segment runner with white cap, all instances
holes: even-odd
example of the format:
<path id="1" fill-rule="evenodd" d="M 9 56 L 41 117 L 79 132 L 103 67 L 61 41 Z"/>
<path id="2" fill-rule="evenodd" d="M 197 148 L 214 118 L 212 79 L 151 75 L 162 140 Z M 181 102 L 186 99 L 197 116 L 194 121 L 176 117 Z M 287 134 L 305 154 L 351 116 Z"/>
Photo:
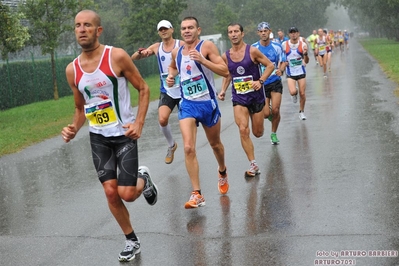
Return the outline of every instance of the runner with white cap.
<path id="1" fill-rule="evenodd" d="M 157 42 L 145 49 L 141 48 L 131 56 L 132 60 L 137 60 L 148 57 L 153 55 L 157 55 L 160 77 L 160 94 L 158 108 L 158 117 L 160 128 L 168 143 L 168 147 L 167 154 L 165 158 L 165 163 L 168 164 L 172 163 L 174 158 L 174 153 L 177 148 L 177 144 L 174 138 L 173 139 L 171 128 L 169 124 L 169 118 L 175 106 L 178 106 L 180 99 L 180 89 L 179 80 L 177 79 L 174 87 L 168 87 L 165 82 L 171 59 L 171 53 L 174 48 L 181 46 L 185 42 L 173 38 L 173 34 L 174 30 L 172 24 L 167 20 L 161 20 L 157 25 L 157 31 L 162 40 L 161 42 Z"/>

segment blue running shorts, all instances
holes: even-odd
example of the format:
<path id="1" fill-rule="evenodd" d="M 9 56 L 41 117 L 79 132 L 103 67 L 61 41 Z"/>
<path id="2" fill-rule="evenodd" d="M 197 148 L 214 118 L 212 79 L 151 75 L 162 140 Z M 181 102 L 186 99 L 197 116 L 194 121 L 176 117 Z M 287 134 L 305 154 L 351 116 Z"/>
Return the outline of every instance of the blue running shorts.
<path id="1" fill-rule="evenodd" d="M 195 118 L 197 127 L 198 127 L 200 123 L 205 126 L 210 127 L 214 126 L 218 121 L 221 116 L 221 114 L 216 101 L 212 99 L 207 101 L 192 101 L 185 99 L 181 99 L 180 106 L 178 114 L 179 121 L 186 118 Z"/>

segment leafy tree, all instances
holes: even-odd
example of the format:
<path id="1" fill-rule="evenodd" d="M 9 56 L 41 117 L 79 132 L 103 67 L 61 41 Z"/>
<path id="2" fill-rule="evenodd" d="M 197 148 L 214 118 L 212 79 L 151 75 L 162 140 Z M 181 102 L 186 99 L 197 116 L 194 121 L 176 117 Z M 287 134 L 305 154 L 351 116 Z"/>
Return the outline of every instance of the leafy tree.
<path id="1" fill-rule="evenodd" d="M 240 23 L 244 28 L 246 42 L 251 43 L 258 39 L 257 30 L 258 23 L 265 21 L 269 22 L 275 34 L 280 27 L 286 32 L 290 26 L 296 26 L 300 29 L 301 33 L 305 36 L 315 28 L 324 26 L 328 20 L 325 11 L 333 0 L 304 0 L 300 1 L 292 0 L 285 1 L 277 0 L 249 0 L 245 1 L 239 0 L 204 0 L 200 1 L 194 0 L 188 0 L 188 8 L 181 13 L 184 15 L 193 15 L 197 17 L 200 22 L 203 34 L 225 33 L 229 23 L 234 21 Z"/>
<path id="2" fill-rule="evenodd" d="M 214 27 L 215 31 L 218 32 L 222 33 L 223 39 L 228 40 L 227 31 L 227 26 L 231 23 L 239 23 L 238 20 L 238 14 L 234 13 L 233 9 L 229 6 L 228 6 L 224 3 L 218 3 L 216 6 L 215 11 L 215 15 L 218 19 Z"/>
<path id="3" fill-rule="evenodd" d="M 0 44 L 1 56 L 3 60 L 8 59 L 8 54 L 11 52 L 15 52 L 23 48 L 25 43 L 30 37 L 27 26 L 26 28 L 21 24 L 21 20 L 24 19 L 24 15 L 21 13 L 11 12 L 9 7 L 7 5 L 3 5 L 0 1 Z"/>
<path id="4" fill-rule="evenodd" d="M 92 0 L 27 0 L 22 4 L 20 5 L 20 9 L 26 16 L 29 22 L 29 31 L 32 37 L 30 41 L 32 45 L 39 45 L 41 48 L 42 54 L 50 54 L 51 58 L 51 65 L 53 81 L 53 85 L 54 99 L 57 100 L 59 99 L 57 82 L 55 60 L 55 52 L 60 43 L 59 39 L 64 33 L 73 31 L 73 19 L 77 12 L 85 8 L 94 4 Z"/>
<path id="5" fill-rule="evenodd" d="M 126 49 L 133 50 L 135 45 L 141 47 L 150 46 L 155 40 L 159 39 L 156 28 L 157 23 L 161 20 L 165 19 L 170 21 L 175 27 L 179 24 L 178 18 L 182 10 L 184 10 L 187 6 L 185 0 L 154 0 L 150 1 L 146 0 L 123 0 L 128 6 L 127 8 L 130 15 L 122 20 L 123 34 L 122 36 Z M 175 36 L 179 32 L 175 31 Z"/>
<path id="6" fill-rule="evenodd" d="M 220 2 L 222 4 L 219 6 L 232 6 L 224 0 L 200 0 L 202 1 L 194 0 L 187 0 L 187 9 L 183 10 L 180 17 L 181 19 L 188 16 L 193 16 L 197 18 L 199 22 L 201 29 L 201 35 L 207 35 L 211 34 L 220 33 L 219 29 L 215 29 L 215 25 L 217 22 L 217 17 L 220 13 L 217 14 L 215 8 Z"/>
<path id="7" fill-rule="evenodd" d="M 100 41 L 105 44 L 114 46 L 119 47 L 123 47 L 124 43 L 121 37 L 122 33 L 121 24 L 121 18 L 128 17 L 129 13 L 127 8 L 125 8 L 126 4 L 120 0 L 100 0 L 98 4 L 98 12 L 101 17 L 102 23 L 104 30 L 100 37 Z"/>
<path id="8" fill-rule="evenodd" d="M 304 0 L 300 1 L 260 0 L 250 0 L 241 8 L 240 17 L 241 21 L 244 23 L 247 37 L 257 39 L 256 30 L 257 24 L 262 21 L 266 21 L 270 23 L 272 29 L 275 34 L 279 28 L 286 32 L 292 26 L 298 27 L 302 35 L 306 35 L 316 27 L 323 27 L 327 21 L 325 10 L 330 4 L 331 0 Z"/>
<path id="9" fill-rule="evenodd" d="M 399 0 L 372 0 L 368 1 L 354 0 L 336 0 L 337 3 L 342 5 L 347 8 L 352 20 L 356 22 L 363 30 L 367 30 L 372 36 L 394 38 L 399 42 L 399 29 L 397 26 L 399 22 L 399 16 L 398 18 L 399 8 Z"/>

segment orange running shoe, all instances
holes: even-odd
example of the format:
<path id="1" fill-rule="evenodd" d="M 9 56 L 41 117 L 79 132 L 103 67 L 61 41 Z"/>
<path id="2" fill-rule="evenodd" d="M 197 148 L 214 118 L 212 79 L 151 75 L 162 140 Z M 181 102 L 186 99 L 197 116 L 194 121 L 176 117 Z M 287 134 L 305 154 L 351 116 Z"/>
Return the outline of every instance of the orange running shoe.
<path id="1" fill-rule="evenodd" d="M 218 185 L 218 189 L 221 194 L 225 194 L 227 193 L 229 188 L 228 177 L 227 173 L 226 171 L 225 175 L 222 176 L 218 170 L 219 176 Z M 227 172 L 227 168 L 226 170 Z"/>
<path id="2" fill-rule="evenodd" d="M 197 192 L 198 191 L 193 191 L 188 202 L 185 203 L 185 208 L 187 209 L 200 207 L 205 206 L 205 201 L 204 197 Z"/>

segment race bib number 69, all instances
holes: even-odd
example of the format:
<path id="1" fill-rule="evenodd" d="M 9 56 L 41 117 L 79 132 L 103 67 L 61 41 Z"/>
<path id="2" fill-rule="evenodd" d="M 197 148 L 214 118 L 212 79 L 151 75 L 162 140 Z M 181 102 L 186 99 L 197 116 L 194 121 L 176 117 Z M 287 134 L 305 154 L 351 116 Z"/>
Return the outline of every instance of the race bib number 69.
<path id="1" fill-rule="evenodd" d="M 89 122 L 89 126 L 99 129 L 103 129 L 116 126 L 118 123 L 114 109 L 112 101 L 109 99 L 101 101 L 85 105 L 85 115 Z"/>

